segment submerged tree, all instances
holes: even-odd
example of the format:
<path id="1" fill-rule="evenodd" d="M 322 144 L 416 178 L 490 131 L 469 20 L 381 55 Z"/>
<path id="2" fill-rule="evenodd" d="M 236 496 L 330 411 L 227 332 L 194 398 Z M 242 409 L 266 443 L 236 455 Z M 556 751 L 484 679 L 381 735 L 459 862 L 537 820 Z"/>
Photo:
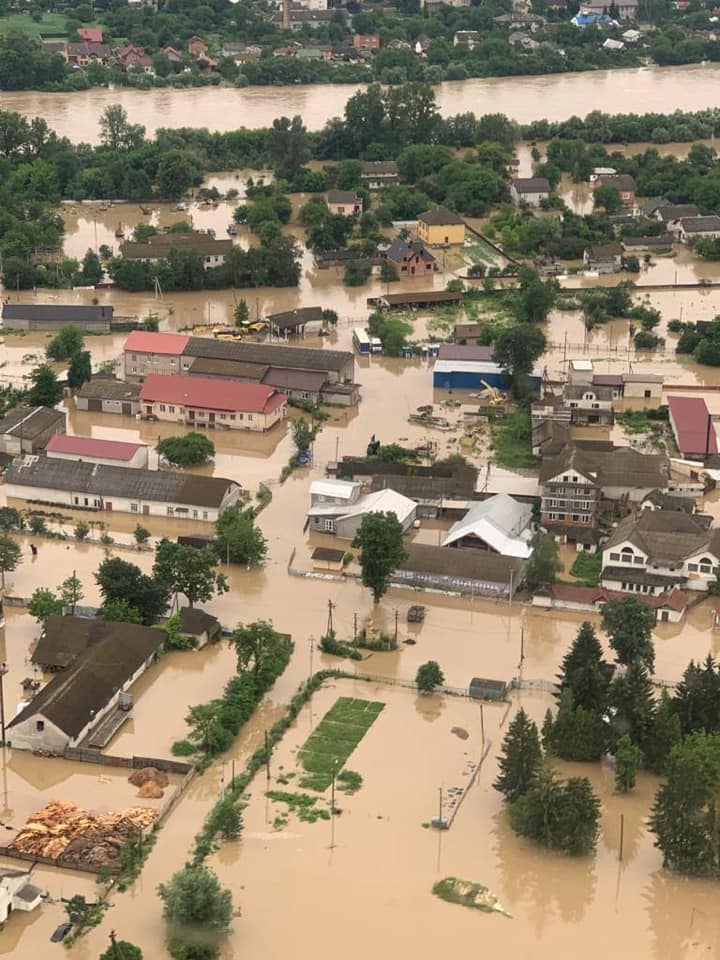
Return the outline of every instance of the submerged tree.
<path id="1" fill-rule="evenodd" d="M 607 708 L 609 684 L 612 667 L 604 661 L 602 648 L 592 625 L 586 621 L 581 625 L 571 648 L 563 659 L 557 681 L 561 692 L 568 688 L 572 690 L 573 702 L 577 706 L 602 712 Z"/>
<path id="2" fill-rule="evenodd" d="M 542 752 L 537 727 L 534 721 L 520 708 L 510 724 L 503 740 L 501 752 L 498 762 L 500 772 L 493 785 L 495 789 L 502 793 L 506 801 L 512 802 L 527 792 L 542 762 Z"/>
<path id="3" fill-rule="evenodd" d="M 574 777 L 562 782 L 549 767 L 541 767 L 527 793 L 521 796 L 510 805 L 510 817 L 513 828 L 516 832 L 549 848 L 560 850 L 571 855 L 588 855 L 595 849 L 599 830 L 600 802 L 594 794 L 587 778 Z"/>
<path id="4" fill-rule="evenodd" d="M 720 821 L 720 734 L 697 731 L 689 735 L 683 743 L 674 748 L 666 767 L 666 781 L 658 790 L 650 819 L 650 827 L 656 836 L 655 844 L 662 851 L 665 866 L 679 873 L 698 876 L 720 877 L 720 833 L 717 828 Z"/>
<path id="5" fill-rule="evenodd" d="M 416 673 L 416 684 L 420 693 L 431 693 L 439 686 L 443 685 L 445 677 L 442 670 L 436 661 L 431 660 L 420 666 Z"/>
<path id="6" fill-rule="evenodd" d="M 403 529 L 396 515 L 391 512 L 377 512 L 364 515 L 358 531 L 352 543 L 353 547 L 360 550 L 359 560 L 361 568 L 363 585 L 371 590 L 376 605 L 389 587 L 391 574 L 407 557 L 403 542 Z"/>
<path id="7" fill-rule="evenodd" d="M 640 764 L 641 756 L 641 750 L 626 733 L 619 739 L 616 746 L 615 761 L 615 782 L 618 792 L 626 793 L 632 789 L 635 785 L 637 772 Z"/>
<path id="8" fill-rule="evenodd" d="M 636 659 L 642 660 L 649 671 L 653 672 L 655 655 L 652 640 L 652 628 L 655 622 L 655 614 L 650 608 L 636 597 L 629 596 L 618 600 L 610 600 L 602 606 L 601 611 L 603 628 L 609 636 L 611 646 L 616 654 L 617 661 L 627 666 Z"/>

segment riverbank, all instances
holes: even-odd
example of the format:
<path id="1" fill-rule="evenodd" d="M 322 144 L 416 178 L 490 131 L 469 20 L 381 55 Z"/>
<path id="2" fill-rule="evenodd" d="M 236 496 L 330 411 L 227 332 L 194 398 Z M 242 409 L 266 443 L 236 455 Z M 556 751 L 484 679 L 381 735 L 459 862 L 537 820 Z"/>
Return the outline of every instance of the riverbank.
<path id="1" fill-rule="evenodd" d="M 98 117 L 110 105 L 118 103 L 126 109 L 130 122 L 142 124 L 150 136 L 159 129 L 200 126 L 214 132 L 270 127 L 273 117 L 301 115 L 308 130 L 319 130 L 330 118 L 342 116 L 347 100 L 364 86 L 321 84 L 304 86 L 215 87 L 138 90 L 100 87 L 74 93 L 46 93 L 34 91 L 2 92 L 2 109 L 14 111 L 29 119 L 42 116 L 53 130 L 74 142 L 99 144 Z M 508 118 L 524 124 L 537 120 L 540 115 L 551 121 L 560 121 L 599 110 L 607 113 L 691 111 L 716 108 L 720 71 L 719 63 L 668 68 L 651 67 L 520 77 L 447 81 L 434 87 L 438 109 L 444 117 L 464 112 L 505 114 Z"/>

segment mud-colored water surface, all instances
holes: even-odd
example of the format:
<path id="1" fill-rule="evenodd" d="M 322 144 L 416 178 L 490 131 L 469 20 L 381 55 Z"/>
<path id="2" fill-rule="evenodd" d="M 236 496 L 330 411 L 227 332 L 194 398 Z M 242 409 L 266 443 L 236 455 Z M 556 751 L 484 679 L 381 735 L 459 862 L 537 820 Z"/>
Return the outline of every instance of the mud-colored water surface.
<path id="1" fill-rule="evenodd" d="M 4 92 L 3 107 L 28 117 L 43 116 L 54 130 L 76 142 L 97 143 L 99 134 L 97 119 L 107 105 L 119 103 L 127 110 L 130 122 L 143 124 L 150 135 L 157 129 L 201 125 L 213 131 L 269 125 L 276 116 L 300 114 L 308 129 L 319 129 L 330 118 L 342 115 L 345 103 L 360 87 L 352 84 L 234 88 L 159 89 L 146 91 L 97 88 L 76 93 Z M 523 123 L 544 117 L 556 121 L 598 110 L 611 113 L 635 111 L 669 113 L 675 110 L 695 110 L 717 106 L 715 91 L 720 71 L 716 64 L 664 68 L 652 67 L 543 76 L 511 77 L 444 82 L 435 88 L 439 110 L 447 116 L 471 110 L 477 114 L 500 112 Z"/>

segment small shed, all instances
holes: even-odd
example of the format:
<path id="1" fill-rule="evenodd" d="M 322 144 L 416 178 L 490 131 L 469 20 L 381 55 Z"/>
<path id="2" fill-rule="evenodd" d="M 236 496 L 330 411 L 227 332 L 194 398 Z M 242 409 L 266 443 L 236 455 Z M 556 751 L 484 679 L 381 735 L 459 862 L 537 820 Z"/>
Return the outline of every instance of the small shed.
<path id="1" fill-rule="evenodd" d="M 221 625 L 217 618 L 201 609 L 190 607 L 182 607 L 179 612 L 180 620 L 179 635 L 195 641 L 198 650 L 208 643 L 219 639 L 222 631 Z"/>
<path id="2" fill-rule="evenodd" d="M 478 699 L 495 700 L 499 701 L 506 699 L 507 685 L 505 681 L 496 680 L 474 677 L 470 683 L 468 692 L 470 697 Z"/>
<path id="3" fill-rule="evenodd" d="M 344 552 L 341 550 L 323 547 L 316 547 L 311 554 L 311 558 L 314 569 L 318 570 L 336 572 L 341 572 L 343 568 L 343 562 Z"/>

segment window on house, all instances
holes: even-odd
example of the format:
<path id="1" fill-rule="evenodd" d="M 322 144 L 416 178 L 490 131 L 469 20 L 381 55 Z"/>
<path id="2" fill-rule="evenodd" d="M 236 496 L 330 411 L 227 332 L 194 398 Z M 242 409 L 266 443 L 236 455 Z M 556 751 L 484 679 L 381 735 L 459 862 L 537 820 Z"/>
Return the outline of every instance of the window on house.
<path id="1" fill-rule="evenodd" d="M 237 416 L 237 418 L 240 422 L 241 421 L 244 419 L 244 415 L 241 413 L 240 412 Z"/>
<path id="2" fill-rule="evenodd" d="M 229 418 L 231 421 L 235 421 L 236 417 L 234 414 L 231 414 L 229 417 Z"/>
<path id="3" fill-rule="evenodd" d="M 254 418 L 252 414 L 247 414 L 247 417 L 248 421 L 252 421 Z"/>
<path id="4" fill-rule="evenodd" d="M 206 520 L 208 519 L 208 513 L 207 511 L 203 511 L 203 519 Z"/>
<path id="5" fill-rule="evenodd" d="M 226 420 L 226 415 L 224 414 L 219 414 L 219 419 L 222 420 Z"/>
<path id="6" fill-rule="evenodd" d="M 324 519 L 321 525 L 324 530 L 329 532 L 333 532 L 334 528 L 334 519 Z"/>
<path id="7" fill-rule="evenodd" d="M 74 504 L 79 505 L 79 499 L 78 497 L 74 497 Z"/>
<path id="8" fill-rule="evenodd" d="M 39 733 L 40 732 L 44 731 L 44 721 L 42 720 L 37 720 L 36 723 L 36 729 Z"/>
<path id="9" fill-rule="evenodd" d="M 194 519 L 197 519 L 199 514 L 199 511 L 195 509 L 193 509 L 192 514 Z"/>
<path id="10" fill-rule="evenodd" d="M 645 562 L 643 557 L 641 556 L 635 556 L 633 559 L 634 564 L 637 565 L 641 565 Z"/>
<path id="11" fill-rule="evenodd" d="M 174 514 L 174 509 L 172 506 L 168 506 L 167 509 L 167 516 L 173 516 Z"/>
<path id="12" fill-rule="evenodd" d="M 572 517 L 573 522 L 579 522 L 580 517 L 579 516 L 578 514 L 573 514 Z"/>
<path id="13" fill-rule="evenodd" d="M 175 406 L 171 405 L 168 407 L 168 411 L 172 413 L 176 412 L 175 411 Z"/>
<path id="14" fill-rule="evenodd" d="M 611 561 L 620 561 L 621 557 L 619 553 L 615 552 L 611 552 L 609 556 Z"/>
<path id="15" fill-rule="evenodd" d="M 140 510 L 137 503 L 132 503 L 131 502 L 130 507 L 131 512 L 136 513 Z"/>
<path id="16" fill-rule="evenodd" d="M 161 412 L 166 412 L 166 408 L 165 404 L 161 404 L 160 403 L 159 408 Z"/>

